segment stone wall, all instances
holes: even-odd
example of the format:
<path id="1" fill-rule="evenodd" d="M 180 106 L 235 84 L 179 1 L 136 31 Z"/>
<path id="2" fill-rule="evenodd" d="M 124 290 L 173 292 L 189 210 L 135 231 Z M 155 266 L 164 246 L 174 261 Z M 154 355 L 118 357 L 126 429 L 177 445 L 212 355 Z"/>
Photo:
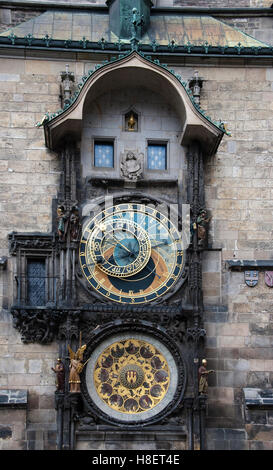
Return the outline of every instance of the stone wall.
<path id="1" fill-rule="evenodd" d="M 225 259 L 272 259 L 273 251 L 271 218 L 272 204 L 273 155 L 270 142 L 272 123 L 271 116 L 273 103 L 272 76 L 271 69 L 259 68 L 238 68 L 226 69 L 200 68 L 200 73 L 205 79 L 201 104 L 215 117 L 221 115 L 231 133 L 231 137 L 225 137 L 217 154 L 206 166 L 206 188 L 207 204 L 213 215 L 211 226 L 212 245 L 215 249 L 221 247 L 222 270 L 219 297 L 223 306 L 227 308 L 226 314 L 211 310 L 207 304 L 214 304 L 210 294 L 205 296 L 207 325 L 207 355 L 210 368 L 215 369 L 216 373 L 210 376 L 210 384 L 207 424 L 211 428 L 226 427 L 217 433 L 213 428 L 208 434 L 212 448 L 259 448 L 262 444 L 254 436 L 251 422 L 245 425 L 242 387 L 259 387 L 267 389 L 273 386 L 272 336 L 272 289 L 265 284 L 263 271 L 260 272 L 258 285 L 252 288 L 247 286 L 244 280 L 244 272 L 236 272 L 226 268 Z M 267 420 L 264 438 L 264 448 L 273 448 L 273 427 Z M 219 278 L 218 264 L 214 262 L 215 270 L 214 276 Z M 215 285 L 212 271 L 211 284 Z M 211 260 L 211 271 L 214 266 Z"/>
<path id="2" fill-rule="evenodd" d="M 55 154 L 45 149 L 43 129 L 36 129 L 35 124 L 47 110 L 58 107 L 59 84 L 57 82 L 56 63 L 52 63 L 11 59 L 1 59 L 0 88 L 0 98 L 1 102 L 0 123 L 1 146 L 0 151 L 0 192 L 1 226 L 0 235 L 1 255 L 8 255 L 8 245 L 7 234 L 14 230 L 28 232 L 34 231 L 51 232 L 52 218 L 51 210 L 52 198 L 56 196 L 59 183 L 59 162 Z M 12 326 L 11 316 L 8 310 L 13 301 L 13 279 L 12 275 L 13 259 L 9 257 L 7 269 L 0 272 L 1 284 L 0 290 L 2 310 L 0 316 L 0 387 L 10 390 L 15 389 L 28 389 L 28 406 L 26 411 L 28 426 L 20 440 L 16 433 L 16 440 L 0 438 L 1 448 L 42 448 L 51 446 L 56 424 L 54 405 L 55 376 L 51 369 L 59 352 L 56 344 L 45 346 L 22 343 L 20 335 Z M 0 410 L 0 423 L 1 425 L 8 411 Z M 18 411 L 10 410 L 10 420 Z M 65 64 L 61 63 L 57 65 L 61 69 L 65 68 Z"/>
<path id="3" fill-rule="evenodd" d="M 247 18 L 245 17 L 237 18 L 223 17 L 222 21 L 234 27 L 239 29 L 249 35 L 267 44 L 273 45 L 272 30 L 272 17 L 258 17 L 256 16 Z"/>

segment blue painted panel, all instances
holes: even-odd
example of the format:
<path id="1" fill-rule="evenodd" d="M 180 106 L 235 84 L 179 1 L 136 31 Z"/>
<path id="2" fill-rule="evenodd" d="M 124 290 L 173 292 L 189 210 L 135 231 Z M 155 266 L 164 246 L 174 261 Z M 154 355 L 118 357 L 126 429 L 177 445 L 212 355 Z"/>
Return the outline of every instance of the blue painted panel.
<path id="1" fill-rule="evenodd" d="M 166 170 L 167 168 L 167 146 L 165 145 L 153 144 L 149 144 L 148 147 L 148 169 L 151 170 Z"/>
<path id="2" fill-rule="evenodd" d="M 94 163 L 95 167 L 100 167 L 113 168 L 114 166 L 114 148 L 113 143 L 109 142 L 96 142 L 94 146 Z"/>

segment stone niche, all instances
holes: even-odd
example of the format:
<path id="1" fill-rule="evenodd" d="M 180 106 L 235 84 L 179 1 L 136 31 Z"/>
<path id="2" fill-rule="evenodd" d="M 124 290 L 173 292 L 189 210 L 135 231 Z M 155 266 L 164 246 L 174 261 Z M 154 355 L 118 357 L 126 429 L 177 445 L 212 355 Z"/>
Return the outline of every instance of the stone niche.
<path id="1" fill-rule="evenodd" d="M 137 155 L 143 155 L 144 160 L 143 179 L 147 181 L 152 180 L 177 180 L 178 176 L 185 172 L 186 164 L 184 150 L 179 141 L 181 124 L 175 110 L 160 94 L 141 87 L 107 92 L 98 97 L 87 109 L 83 117 L 83 125 L 81 145 L 81 162 L 83 179 L 94 178 L 100 179 L 109 178 L 122 179 L 121 164 L 124 153 L 130 151 Z M 94 145 L 96 141 L 107 142 L 111 139 L 114 149 L 114 161 L 113 168 L 102 168 L 94 166 Z M 148 169 L 147 149 L 149 144 L 162 144 L 166 145 L 167 153 L 167 169 Z M 124 129 L 124 113 L 125 109 L 137 109 L 142 123 L 135 132 L 129 132 Z M 173 197 L 173 187 L 171 187 L 169 197 Z M 161 187 L 157 190 L 160 196 Z M 152 187 L 150 191 L 156 191 Z"/>

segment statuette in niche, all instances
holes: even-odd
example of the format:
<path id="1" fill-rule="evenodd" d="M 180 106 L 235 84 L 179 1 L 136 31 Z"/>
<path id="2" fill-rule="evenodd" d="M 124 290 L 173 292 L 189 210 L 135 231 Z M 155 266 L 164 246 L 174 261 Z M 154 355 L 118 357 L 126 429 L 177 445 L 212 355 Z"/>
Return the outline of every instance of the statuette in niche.
<path id="1" fill-rule="evenodd" d="M 136 112 L 130 111 L 125 116 L 125 131 L 133 132 L 137 132 L 138 130 L 138 116 Z"/>
<path id="2" fill-rule="evenodd" d="M 122 155 L 121 162 L 121 175 L 125 178 L 132 181 L 137 181 L 137 180 L 142 178 L 143 176 L 143 166 L 144 156 L 142 153 L 138 154 L 135 152 L 131 151 L 127 151 Z"/>

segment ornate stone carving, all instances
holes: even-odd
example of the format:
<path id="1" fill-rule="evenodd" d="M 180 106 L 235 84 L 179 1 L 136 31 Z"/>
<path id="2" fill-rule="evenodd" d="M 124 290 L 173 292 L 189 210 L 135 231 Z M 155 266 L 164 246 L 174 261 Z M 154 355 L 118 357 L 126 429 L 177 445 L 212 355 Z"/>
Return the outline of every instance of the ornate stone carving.
<path id="1" fill-rule="evenodd" d="M 62 316 L 61 312 L 52 310 L 36 309 L 18 309 L 12 309 L 13 321 L 14 327 L 18 329 L 22 336 L 22 342 L 26 344 L 35 342 L 43 344 L 48 344 L 52 342 L 57 333 L 60 320 Z"/>
<path id="2" fill-rule="evenodd" d="M 43 249 L 50 250 L 57 247 L 55 236 L 50 234 L 31 233 L 27 234 L 22 234 L 13 232 L 8 235 L 9 245 L 9 251 L 11 255 L 16 255 L 18 249 L 29 250 L 27 251 L 39 250 Z"/>
<path id="3" fill-rule="evenodd" d="M 186 335 L 188 340 L 191 340 L 198 343 L 200 339 L 205 337 L 206 335 L 206 330 L 202 328 L 196 327 L 192 327 L 194 328 L 188 328 L 187 331 Z"/>
<path id="4" fill-rule="evenodd" d="M 143 178 L 144 157 L 143 153 L 138 153 L 134 151 L 129 150 L 122 154 L 121 155 L 121 174 L 126 180 L 135 181 L 139 180 L 139 179 Z"/>

